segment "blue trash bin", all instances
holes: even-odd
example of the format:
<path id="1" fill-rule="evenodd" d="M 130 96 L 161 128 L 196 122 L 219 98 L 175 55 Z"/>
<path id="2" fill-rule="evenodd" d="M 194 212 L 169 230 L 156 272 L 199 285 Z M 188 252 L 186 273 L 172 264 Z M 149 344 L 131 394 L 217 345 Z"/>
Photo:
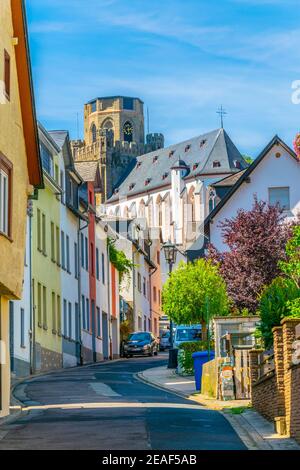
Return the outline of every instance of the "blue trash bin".
<path id="1" fill-rule="evenodd" d="M 195 382 L 196 386 L 196 390 L 199 391 L 201 390 L 202 370 L 204 364 L 209 361 L 214 359 L 215 355 L 215 351 L 210 351 L 210 354 L 208 358 L 208 351 L 199 351 L 201 352 L 196 352 L 192 354 L 192 358 L 194 359 Z"/>

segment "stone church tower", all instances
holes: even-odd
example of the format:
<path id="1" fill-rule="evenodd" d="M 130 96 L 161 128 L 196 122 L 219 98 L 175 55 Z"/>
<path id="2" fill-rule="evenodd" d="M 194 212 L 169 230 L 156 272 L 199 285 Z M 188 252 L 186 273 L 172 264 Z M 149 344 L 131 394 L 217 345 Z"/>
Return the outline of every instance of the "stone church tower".
<path id="1" fill-rule="evenodd" d="M 97 204 L 105 202 L 113 193 L 115 188 L 125 179 L 136 163 L 136 157 L 141 155 L 164 147 L 164 136 L 160 134 L 147 134 L 145 145 L 144 104 L 139 98 L 115 96 L 95 99 L 84 105 L 84 141 L 72 141 L 74 160 L 78 162 L 98 162 L 102 183 L 102 194 L 98 198 Z"/>

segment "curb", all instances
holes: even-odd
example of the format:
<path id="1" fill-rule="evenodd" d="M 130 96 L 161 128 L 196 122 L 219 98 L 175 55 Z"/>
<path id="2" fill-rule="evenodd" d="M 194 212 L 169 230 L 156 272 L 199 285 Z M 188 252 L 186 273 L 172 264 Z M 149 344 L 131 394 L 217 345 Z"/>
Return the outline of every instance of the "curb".
<path id="1" fill-rule="evenodd" d="M 158 389 L 166 392 L 171 393 L 180 397 L 181 398 L 190 399 L 188 400 L 195 401 L 193 398 L 189 398 L 192 396 L 185 395 L 184 393 L 174 391 L 161 385 L 156 383 L 149 380 L 143 376 L 143 372 L 139 372 L 133 375 L 138 380 L 148 385 Z"/>

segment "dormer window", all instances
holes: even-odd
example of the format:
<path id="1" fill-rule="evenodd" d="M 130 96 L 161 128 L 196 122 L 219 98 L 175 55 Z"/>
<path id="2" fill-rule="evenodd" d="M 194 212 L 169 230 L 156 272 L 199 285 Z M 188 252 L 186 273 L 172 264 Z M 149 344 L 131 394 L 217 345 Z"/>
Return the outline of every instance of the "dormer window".
<path id="1" fill-rule="evenodd" d="M 220 161 L 214 161 L 213 164 L 213 168 L 217 168 L 221 167 L 221 165 Z"/>
<path id="2" fill-rule="evenodd" d="M 200 148 L 201 148 L 206 144 L 207 140 L 203 139 L 204 140 L 201 140 L 200 144 Z"/>
<path id="3" fill-rule="evenodd" d="M 131 183 L 129 186 L 129 191 L 130 191 L 135 187 L 135 183 Z"/>
<path id="4" fill-rule="evenodd" d="M 185 148 L 185 152 L 187 152 L 191 149 L 191 145 L 189 143 Z"/>
<path id="5" fill-rule="evenodd" d="M 138 161 L 136 167 L 137 169 L 141 167 L 142 163 L 143 162 Z"/>
<path id="6" fill-rule="evenodd" d="M 165 172 L 162 177 L 163 180 L 167 179 L 168 175 L 168 172 Z"/>
<path id="7" fill-rule="evenodd" d="M 117 195 L 119 192 L 119 188 L 117 188 L 114 190 L 114 194 Z"/>
<path id="8" fill-rule="evenodd" d="M 238 160 L 234 160 L 233 164 L 234 162 L 234 167 L 238 169 L 241 169 L 241 162 Z"/>
<path id="9" fill-rule="evenodd" d="M 147 178 L 145 181 L 145 186 L 148 186 L 150 184 L 151 180 L 151 178 Z"/>
<path id="10" fill-rule="evenodd" d="M 156 163 L 157 162 L 159 157 L 158 156 L 154 156 L 153 159 L 153 163 Z"/>
<path id="11" fill-rule="evenodd" d="M 169 153 L 169 158 L 170 158 L 174 155 L 175 151 L 176 150 L 171 150 Z"/>
<path id="12" fill-rule="evenodd" d="M 193 167 L 193 171 L 194 171 L 198 168 L 199 164 L 198 163 L 194 163 Z"/>

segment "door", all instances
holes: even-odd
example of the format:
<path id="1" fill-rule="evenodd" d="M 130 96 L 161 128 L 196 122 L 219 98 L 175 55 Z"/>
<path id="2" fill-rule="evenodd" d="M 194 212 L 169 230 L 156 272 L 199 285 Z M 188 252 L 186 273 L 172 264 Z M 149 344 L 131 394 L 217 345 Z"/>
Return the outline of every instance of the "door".
<path id="1" fill-rule="evenodd" d="M 235 391 L 236 399 L 250 399 L 250 379 L 249 356 L 249 351 L 246 349 L 234 349 L 234 373 Z"/>
<path id="2" fill-rule="evenodd" d="M 95 309 L 95 303 L 93 299 L 92 304 L 92 344 L 93 358 L 93 362 L 95 362 L 97 361 L 96 352 L 96 328 Z"/>
<path id="3" fill-rule="evenodd" d="M 102 328 L 103 348 L 103 358 L 105 359 L 109 359 L 109 345 L 108 326 L 108 316 L 107 314 L 103 312 L 102 315 Z"/>

